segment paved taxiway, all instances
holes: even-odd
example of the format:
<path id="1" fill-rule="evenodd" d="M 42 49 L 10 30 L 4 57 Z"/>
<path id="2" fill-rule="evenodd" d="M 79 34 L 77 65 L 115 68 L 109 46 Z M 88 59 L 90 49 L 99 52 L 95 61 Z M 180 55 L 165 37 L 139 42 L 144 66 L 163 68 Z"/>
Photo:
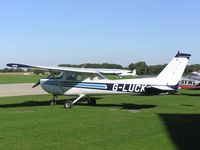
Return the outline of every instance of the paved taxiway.
<path id="1" fill-rule="evenodd" d="M 0 84 L 0 97 L 13 96 L 29 95 L 48 94 L 39 86 L 35 87 L 37 88 L 33 88 L 31 87 L 35 84 L 33 83 L 24 83 L 22 84 Z"/>

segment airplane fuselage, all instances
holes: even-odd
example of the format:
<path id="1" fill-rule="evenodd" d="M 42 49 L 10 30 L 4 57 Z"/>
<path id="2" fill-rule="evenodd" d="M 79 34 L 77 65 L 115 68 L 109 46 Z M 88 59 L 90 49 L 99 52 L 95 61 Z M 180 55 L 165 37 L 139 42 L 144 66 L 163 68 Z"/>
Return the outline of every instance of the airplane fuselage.
<path id="1" fill-rule="evenodd" d="M 155 86 L 167 86 L 165 85 L 156 85 L 154 78 L 145 79 L 135 79 L 115 80 L 110 80 L 106 79 L 94 81 L 88 80 L 87 79 L 83 81 L 76 81 L 64 80 L 60 79 L 56 81 L 55 79 L 41 79 L 40 82 L 43 89 L 47 92 L 56 95 L 78 95 L 82 94 L 89 95 L 111 94 L 127 94 L 148 93 L 149 90 L 152 85 Z"/>

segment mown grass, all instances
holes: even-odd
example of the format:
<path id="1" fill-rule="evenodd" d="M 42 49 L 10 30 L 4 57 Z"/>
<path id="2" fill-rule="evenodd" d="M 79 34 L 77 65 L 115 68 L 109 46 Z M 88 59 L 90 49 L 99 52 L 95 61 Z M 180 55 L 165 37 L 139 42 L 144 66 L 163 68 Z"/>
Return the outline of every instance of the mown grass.
<path id="1" fill-rule="evenodd" d="M 47 76 L 41 75 L 0 75 L 0 84 L 8 84 L 23 83 L 33 83 L 37 82 L 40 78 L 43 78 Z"/>
<path id="2" fill-rule="evenodd" d="M 49 106 L 49 100 L 52 95 L 43 95 L 0 98 L 0 150 L 10 149 L 20 150 L 23 149 L 38 149 L 59 150 L 63 149 L 72 150 L 78 149 L 83 150 L 87 149 L 96 150 L 109 150 L 113 149 L 118 150 L 125 150 L 142 149 L 147 150 L 151 149 L 158 150 L 162 149 L 166 150 L 177 149 L 200 149 L 200 137 L 199 133 L 200 129 L 200 91 L 183 90 L 176 95 L 154 96 L 130 96 L 126 95 L 110 96 L 100 96 L 96 97 L 97 101 L 97 106 L 93 107 L 82 103 L 76 105 L 70 110 L 63 108 L 62 104 L 65 99 L 69 99 L 72 97 L 59 97 L 58 104 L 55 106 Z"/>

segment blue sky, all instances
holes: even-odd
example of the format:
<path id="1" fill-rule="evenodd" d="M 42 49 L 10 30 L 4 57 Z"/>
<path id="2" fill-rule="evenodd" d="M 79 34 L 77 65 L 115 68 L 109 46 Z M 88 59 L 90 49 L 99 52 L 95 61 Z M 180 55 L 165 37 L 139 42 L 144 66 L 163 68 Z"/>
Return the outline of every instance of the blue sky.
<path id="1" fill-rule="evenodd" d="M 176 54 L 178 50 L 193 54 L 189 64 L 199 64 L 200 60 L 200 0 L 169 0 L 165 1 L 161 0 L 0 0 L 0 50 L 1 52 L 0 67 L 3 68 L 7 62 L 15 62 L 40 65 L 45 65 L 54 66 L 61 63 L 79 64 L 80 63 L 101 63 L 105 62 L 122 64 L 124 66 L 128 66 L 131 62 L 144 61 L 149 65 L 156 64 L 161 64 L 168 63 L 171 58 Z"/>

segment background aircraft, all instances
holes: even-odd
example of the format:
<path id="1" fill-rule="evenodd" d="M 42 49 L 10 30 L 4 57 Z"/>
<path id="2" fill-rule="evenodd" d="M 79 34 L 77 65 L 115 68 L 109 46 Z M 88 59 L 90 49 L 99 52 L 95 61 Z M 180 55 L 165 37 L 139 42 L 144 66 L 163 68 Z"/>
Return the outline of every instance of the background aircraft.
<path id="1" fill-rule="evenodd" d="M 200 73 L 196 72 L 193 72 L 191 73 L 187 76 L 186 77 L 181 79 L 180 82 L 179 86 L 181 87 L 179 88 L 187 89 L 185 88 L 190 89 L 200 89 Z"/>
<path id="2" fill-rule="evenodd" d="M 74 95 L 78 96 L 74 101 L 68 100 L 64 102 L 64 107 L 70 108 L 78 101 L 85 96 L 95 95 L 110 94 L 131 94 L 138 93 L 147 94 L 169 92 L 175 92 L 178 88 L 178 84 L 184 71 L 189 59 L 191 55 L 190 54 L 180 53 L 178 52 L 174 58 L 171 61 L 162 71 L 157 77 L 151 78 L 132 79 L 116 80 L 110 80 L 106 78 L 102 75 L 103 69 L 74 68 L 68 67 L 49 67 L 30 65 L 11 63 L 7 64 L 7 66 L 11 67 L 34 68 L 48 70 L 51 74 L 51 76 L 45 79 L 40 79 L 38 83 L 37 83 L 32 87 L 35 87 L 40 84 L 43 89 L 47 92 L 53 94 L 53 99 L 51 100 L 51 104 L 55 104 L 55 98 L 60 95 Z M 93 99 L 88 98 L 88 104 L 95 105 L 97 102 Z M 59 76 L 57 77 L 52 73 L 56 71 L 61 72 Z"/>
<path id="3" fill-rule="evenodd" d="M 117 74 L 120 78 L 128 76 L 137 76 L 135 68 L 133 71 L 122 71 L 121 73 Z"/>

